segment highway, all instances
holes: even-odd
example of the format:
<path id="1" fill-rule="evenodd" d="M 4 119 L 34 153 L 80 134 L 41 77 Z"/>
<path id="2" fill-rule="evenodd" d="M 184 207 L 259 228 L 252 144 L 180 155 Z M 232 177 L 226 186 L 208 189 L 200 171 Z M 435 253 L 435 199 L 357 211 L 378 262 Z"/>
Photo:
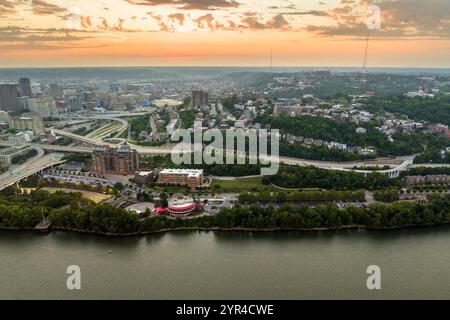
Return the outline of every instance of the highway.
<path id="1" fill-rule="evenodd" d="M 25 178 L 41 171 L 47 168 L 64 163 L 62 159 L 63 154 L 57 153 L 52 153 L 44 156 L 44 150 L 55 152 L 88 153 L 92 153 L 94 148 L 87 148 L 64 146 L 60 146 L 36 144 L 32 144 L 32 147 L 38 150 L 38 155 L 28 160 L 25 164 L 11 167 L 8 171 L 0 175 L 0 190 L 12 185 Z M 349 171 L 353 171 L 364 174 L 368 174 L 374 172 L 367 170 L 353 170 L 354 167 L 360 167 L 368 164 L 363 162 L 355 162 L 351 163 L 345 162 L 332 162 L 308 160 L 285 157 L 279 157 L 280 164 L 307 166 L 313 166 L 324 169 L 330 170 Z M 398 177 L 401 171 L 405 171 L 410 167 L 449 167 L 450 164 L 424 164 L 422 165 L 412 164 L 413 156 L 409 157 L 404 157 L 398 159 L 401 163 L 395 167 L 388 170 L 380 170 L 379 172 L 387 174 L 391 177 Z M 171 148 L 160 148 L 138 147 L 138 153 L 145 155 L 166 155 L 171 153 Z M 262 158 L 266 160 L 278 161 L 277 158 L 267 156 Z M 0 145 L 10 145 L 6 142 L 2 142 Z"/>
<path id="2" fill-rule="evenodd" d="M 398 176 L 399 172 L 404 171 L 410 167 L 449 167 L 450 164 L 412 164 L 415 155 L 409 156 L 405 156 L 394 158 L 384 158 L 369 162 L 336 162 L 300 159 L 280 156 L 279 158 L 268 156 L 259 157 L 263 160 L 268 160 L 288 165 L 311 166 L 329 170 L 334 170 L 353 171 L 365 174 L 373 172 L 369 170 L 354 170 L 355 167 L 359 167 L 379 165 L 388 165 L 392 167 L 387 170 L 379 170 L 378 172 L 384 173 L 394 177 Z M 37 144 L 31 144 L 35 148 L 55 152 L 91 153 L 92 153 L 95 145 L 109 145 L 112 147 L 118 146 L 116 144 L 106 143 L 98 139 L 85 137 L 59 130 L 54 130 L 55 134 L 60 134 L 87 143 L 92 144 L 92 147 L 79 147 Z M 141 155 L 147 156 L 162 155 L 167 155 L 171 154 L 173 146 L 155 147 L 150 147 L 131 145 Z M 12 145 L 7 142 L 0 142 L 0 145 L 9 146 Z M 189 150 L 189 146 L 185 149 Z"/>
<path id="3" fill-rule="evenodd" d="M 286 157 L 281 157 L 277 158 L 269 155 L 260 157 L 261 160 L 277 162 L 287 165 L 312 166 L 328 170 L 349 171 L 353 171 L 364 174 L 372 173 L 375 171 L 365 170 L 355 170 L 354 167 L 361 167 L 371 165 L 377 165 L 392 164 L 393 159 L 381 159 L 377 162 L 371 162 L 370 164 L 363 162 L 334 162 L 310 160 Z M 407 170 L 412 164 L 414 156 L 406 157 L 397 158 L 398 164 L 387 170 L 379 170 L 378 172 L 387 174 L 392 177 L 397 177 L 400 172 Z M 92 153 L 94 148 L 87 148 L 64 146 L 58 146 L 37 144 L 33 144 L 34 147 L 41 148 L 47 151 L 85 153 Z M 169 147 L 162 148 L 158 147 L 148 147 L 132 146 L 137 150 L 140 155 L 170 155 L 173 149 Z M 413 165 L 417 167 L 429 166 L 427 165 Z M 437 165 L 431 165 L 428 167 L 433 167 Z M 443 167 L 450 165 L 439 165 Z"/>
<path id="4" fill-rule="evenodd" d="M 362 162 L 355 162 L 351 163 L 347 162 L 334 162 L 322 161 L 308 160 L 286 157 L 279 157 L 280 163 L 291 165 L 312 165 L 317 167 L 326 169 L 345 170 L 355 167 L 367 166 L 369 164 Z M 53 129 L 54 133 L 85 143 L 96 145 L 108 145 L 112 147 L 118 146 L 116 144 L 105 142 L 100 138 L 88 137 L 78 135 L 61 130 Z M 117 114 L 94 115 L 87 119 L 105 119 L 120 122 L 121 126 L 119 132 L 122 133 L 128 129 L 128 122 L 119 117 L 143 115 L 148 113 L 115 113 Z M 171 154 L 172 150 L 172 147 L 148 147 L 133 145 L 131 144 L 133 148 L 137 150 L 140 155 L 164 155 Z M 375 162 L 370 164 L 388 164 L 392 165 L 392 161 L 398 161 L 397 166 L 404 166 L 407 162 L 409 166 L 414 158 L 414 156 L 407 156 L 393 159 L 385 159 L 379 163 Z M 55 150 L 65 151 L 69 149 L 63 147 L 60 148 L 56 147 L 52 149 Z M 265 156 L 266 160 L 278 161 L 278 159 L 273 159 L 269 156 Z M 76 152 L 82 152 L 92 150 L 83 148 L 83 151 L 73 151 Z M 43 145 L 38 146 L 49 150 L 51 150 Z M 364 173 L 368 173 L 368 171 L 361 171 Z M 84 117 L 79 117 L 77 119 L 81 119 Z M 391 170 L 386 170 L 387 172 Z"/>
<path id="5" fill-rule="evenodd" d="M 47 155 L 38 157 L 37 156 L 31 159 L 24 164 L 19 166 L 12 167 L 7 171 L 0 175 L 0 190 L 4 189 L 15 184 L 23 179 L 50 167 L 61 164 L 65 162 L 62 158 L 64 156 L 61 154 L 49 154 Z"/>
<path id="6" fill-rule="evenodd" d="M 113 127 L 106 131 L 100 136 L 95 137 L 91 136 L 82 136 L 67 132 L 67 131 L 52 128 L 53 132 L 58 135 L 68 137 L 72 139 L 86 143 L 94 144 L 105 144 L 102 140 L 102 138 L 109 136 L 111 133 L 116 132 L 115 137 L 119 137 L 123 133 L 128 130 L 129 122 L 119 117 L 144 115 L 147 113 L 118 113 L 120 114 L 108 115 L 98 115 L 96 114 L 89 117 L 82 117 L 84 116 L 76 117 L 72 119 L 77 119 L 75 122 L 98 120 L 108 120 L 120 123 L 120 127 Z"/>
<path id="7" fill-rule="evenodd" d="M 44 169 L 63 162 L 57 159 L 59 155 L 55 158 L 53 154 L 43 157 L 43 150 L 54 152 L 89 153 L 93 152 L 95 146 L 100 145 L 108 145 L 115 148 L 117 144 L 109 143 L 102 141 L 101 137 L 88 137 L 82 136 L 62 130 L 52 129 L 55 134 L 67 137 L 92 146 L 90 147 L 81 147 L 35 144 L 31 146 L 38 150 L 38 156 L 31 160 L 21 167 L 17 169 L 12 169 L 13 175 L 10 170 L 4 174 L 0 175 L 0 190 L 19 181 L 25 177 L 31 175 Z M 406 170 L 411 167 L 449 167 L 450 164 L 425 164 L 421 165 L 413 164 L 415 155 L 409 156 L 398 157 L 391 159 L 379 159 L 369 162 L 333 162 L 301 159 L 288 157 L 275 157 L 268 155 L 259 158 L 261 159 L 288 165 L 313 166 L 324 169 L 330 170 L 353 171 L 364 174 L 368 174 L 374 172 L 369 170 L 354 170 L 355 167 L 360 167 L 378 165 L 390 165 L 390 169 L 376 171 L 387 174 L 391 177 L 397 177 L 399 173 Z M 90 117 L 69 117 L 77 121 L 88 119 L 104 119 L 119 122 L 121 125 L 117 136 L 124 132 L 128 129 L 128 122 L 120 117 L 126 117 L 144 115 L 148 113 L 143 112 L 141 113 L 121 113 L 98 115 L 93 115 Z M 131 143 L 132 148 L 136 149 L 139 154 L 145 156 L 164 155 L 168 155 L 172 153 L 173 146 L 153 147 L 148 147 L 133 145 Z M 7 146 L 12 145 L 7 142 L 0 142 L 0 145 Z M 189 145 L 187 150 L 190 150 Z"/>

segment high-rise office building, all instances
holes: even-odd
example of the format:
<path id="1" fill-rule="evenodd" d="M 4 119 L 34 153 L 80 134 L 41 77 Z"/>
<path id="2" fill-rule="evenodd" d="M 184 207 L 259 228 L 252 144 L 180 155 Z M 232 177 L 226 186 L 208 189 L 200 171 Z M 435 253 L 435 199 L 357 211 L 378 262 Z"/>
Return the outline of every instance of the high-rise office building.
<path id="1" fill-rule="evenodd" d="M 18 85 L 16 84 L 0 84 L 0 109 L 4 111 L 20 111 L 21 107 L 19 102 L 19 98 Z"/>
<path id="2" fill-rule="evenodd" d="M 28 110 L 33 113 L 37 114 L 41 117 L 43 118 L 47 118 L 55 116 L 57 112 L 56 102 L 54 98 L 49 96 L 41 96 L 43 97 L 33 98 L 29 98 L 25 100 L 25 104 Z"/>
<path id="3" fill-rule="evenodd" d="M 207 106 L 209 103 L 209 97 L 207 92 L 203 91 L 192 91 L 192 106 L 195 107 Z"/>
<path id="4" fill-rule="evenodd" d="M 49 85 L 49 93 L 51 96 L 55 98 L 62 97 L 63 94 L 61 88 L 56 83 L 52 83 L 50 84 Z"/>
<path id="5" fill-rule="evenodd" d="M 67 101 L 68 101 L 69 111 L 72 112 L 78 111 L 82 109 L 83 104 L 83 100 L 78 96 L 70 96 Z"/>
<path id="6" fill-rule="evenodd" d="M 100 146 L 95 148 L 92 157 L 93 162 L 92 167 L 93 172 L 101 174 L 109 174 L 128 175 L 135 174 L 139 166 L 139 156 L 136 150 L 131 149 L 129 145 L 125 143 L 116 148 L 112 148 L 108 146 Z"/>
<path id="7" fill-rule="evenodd" d="M 11 117 L 9 120 L 9 127 L 12 129 L 16 129 L 24 131 L 25 130 L 32 130 L 35 135 L 38 135 L 44 132 L 44 124 L 43 119 L 39 116 L 35 115 L 31 115 L 29 116 L 15 117 Z"/>
<path id="8" fill-rule="evenodd" d="M 26 78 L 20 78 L 19 81 L 19 95 L 22 97 L 31 97 L 32 95 L 32 91 L 31 86 L 30 79 Z"/>

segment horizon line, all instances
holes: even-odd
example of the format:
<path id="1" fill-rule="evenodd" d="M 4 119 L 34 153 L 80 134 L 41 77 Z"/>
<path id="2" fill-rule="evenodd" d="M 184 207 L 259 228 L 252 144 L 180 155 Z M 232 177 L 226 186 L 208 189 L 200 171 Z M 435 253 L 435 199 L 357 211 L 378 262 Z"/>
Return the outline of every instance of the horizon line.
<path id="1" fill-rule="evenodd" d="M 213 65 L 209 66 L 197 65 L 169 65 L 165 66 L 157 65 L 121 65 L 117 66 L 113 65 L 100 65 L 98 66 L 0 66 L 0 69 L 64 69 L 62 68 L 71 69 L 77 69 L 100 68 L 262 68 L 266 69 L 277 68 L 295 68 L 316 69 L 325 68 L 329 69 L 338 68 L 344 68 L 361 69 L 361 66 L 271 66 L 255 66 L 247 65 L 249 66 L 227 65 Z M 366 69 L 450 69 L 450 66 L 378 66 L 376 67 L 369 67 Z"/>

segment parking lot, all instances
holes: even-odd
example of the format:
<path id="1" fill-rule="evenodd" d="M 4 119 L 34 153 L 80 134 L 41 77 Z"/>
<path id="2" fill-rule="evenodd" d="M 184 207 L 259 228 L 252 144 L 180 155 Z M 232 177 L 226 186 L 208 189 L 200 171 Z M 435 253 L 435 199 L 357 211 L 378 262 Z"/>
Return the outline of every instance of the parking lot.
<path id="1" fill-rule="evenodd" d="M 43 179 L 46 179 L 52 181 L 58 181 L 76 184 L 78 183 L 82 183 L 88 185 L 100 185 L 104 187 L 109 187 L 113 185 L 108 181 L 104 179 L 92 177 L 75 175 L 59 173 L 44 173 L 43 175 Z"/>

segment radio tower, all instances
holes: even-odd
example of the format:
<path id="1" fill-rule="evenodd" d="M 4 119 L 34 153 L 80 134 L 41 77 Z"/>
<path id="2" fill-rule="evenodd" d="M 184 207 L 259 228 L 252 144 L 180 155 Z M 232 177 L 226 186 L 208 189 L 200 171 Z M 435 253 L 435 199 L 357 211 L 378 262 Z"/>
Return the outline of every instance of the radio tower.
<path id="1" fill-rule="evenodd" d="M 273 51 L 271 47 L 270 56 L 270 70 L 272 74 L 273 68 Z"/>
<path id="2" fill-rule="evenodd" d="M 368 72 L 367 71 L 367 62 L 368 50 L 370 35 L 370 28 L 368 28 L 367 35 L 365 51 L 364 55 L 363 68 L 363 73 L 361 81 L 361 86 L 363 86 L 365 85 L 367 81 L 366 77 Z"/>

